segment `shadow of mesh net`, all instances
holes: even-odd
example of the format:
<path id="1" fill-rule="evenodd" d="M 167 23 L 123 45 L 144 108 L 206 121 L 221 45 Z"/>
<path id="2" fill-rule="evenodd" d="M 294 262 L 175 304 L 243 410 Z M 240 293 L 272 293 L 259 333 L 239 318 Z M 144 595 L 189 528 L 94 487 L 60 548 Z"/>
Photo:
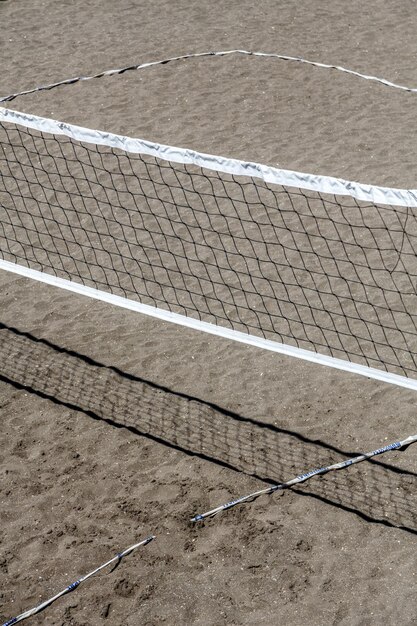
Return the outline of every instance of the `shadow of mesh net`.
<path id="1" fill-rule="evenodd" d="M 1 379 L 40 396 L 98 419 L 129 428 L 134 433 L 174 447 L 184 452 L 257 478 L 270 484 L 278 484 L 309 469 L 346 461 L 358 453 L 338 449 L 325 441 L 317 441 L 261 421 L 246 418 L 203 401 L 168 390 L 144 380 L 0 323 L 0 359 L 2 363 Z M 333 479 L 317 477 L 301 485 L 293 485 L 298 492 L 320 499 L 330 505 L 343 508 L 371 521 L 417 533 L 417 505 L 416 474 L 407 468 L 406 457 L 393 458 L 387 455 L 386 461 L 379 457 L 351 467 L 348 471 L 338 472 Z M 207 507 L 211 501 L 207 493 Z"/>

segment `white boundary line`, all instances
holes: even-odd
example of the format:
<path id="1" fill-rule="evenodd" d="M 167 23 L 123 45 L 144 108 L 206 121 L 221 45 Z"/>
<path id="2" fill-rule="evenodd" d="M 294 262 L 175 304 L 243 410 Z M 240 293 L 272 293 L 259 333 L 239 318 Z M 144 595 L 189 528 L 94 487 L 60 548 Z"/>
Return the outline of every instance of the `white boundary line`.
<path id="1" fill-rule="evenodd" d="M 417 380 L 379 370 L 310 351 L 254 336 L 213 324 L 205 322 L 144 304 L 119 296 L 25 267 L 8 261 L 0 260 L 0 268 L 16 274 L 92 298 L 169 322 L 238 342 L 309 361 L 318 364 L 357 374 L 410 389 L 417 390 Z"/>
<path id="2" fill-rule="evenodd" d="M 72 139 L 98 145 L 103 145 L 135 154 L 146 154 L 170 162 L 195 165 L 219 172 L 240 176 L 246 176 L 262 179 L 267 183 L 280 185 L 335 195 L 349 196 L 368 203 L 417 208 L 417 189 L 410 190 L 380 187 L 348 181 L 326 176 L 314 175 L 276 168 L 252 162 L 248 162 L 197 152 L 193 150 L 179 148 L 86 128 L 46 118 L 14 111 L 0 107 L 0 122 L 8 122 L 49 134 L 66 136 Z"/>

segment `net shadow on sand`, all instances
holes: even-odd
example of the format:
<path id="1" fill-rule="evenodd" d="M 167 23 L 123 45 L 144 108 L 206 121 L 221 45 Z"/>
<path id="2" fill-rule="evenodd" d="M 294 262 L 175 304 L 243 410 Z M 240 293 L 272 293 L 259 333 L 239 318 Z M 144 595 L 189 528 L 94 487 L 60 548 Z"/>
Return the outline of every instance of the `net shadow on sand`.
<path id="1" fill-rule="evenodd" d="M 0 323 L 0 358 L 2 365 L 0 379 L 15 386 L 115 426 L 127 428 L 135 434 L 148 437 L 160 443 L 223 466 L 255 477 L 269 484 L 282 482 L 311 469 L 335 463 L 365 450 L 343 451 L 323 441 L 312 440 L 300 434 L 236 414 L 213 404 L 173 391 L 94 360 L 12 327 Z M 333 475 L 313 479 L 294 491 L 356 514 L 368 521 L 399 528 L 417 534 L 417 474 L 375 459 Z"/>

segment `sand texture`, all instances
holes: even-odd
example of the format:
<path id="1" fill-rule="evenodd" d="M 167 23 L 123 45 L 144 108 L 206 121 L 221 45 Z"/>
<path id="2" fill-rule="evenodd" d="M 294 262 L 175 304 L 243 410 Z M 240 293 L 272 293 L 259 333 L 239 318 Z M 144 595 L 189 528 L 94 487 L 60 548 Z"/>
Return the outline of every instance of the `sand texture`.
<path id="1" fill-rule="evenodd" d="M 387 454 L 375 461 L 309 481 L 303 487 L 238 507 L 200 525 L 190 524 L 190 517 L 238 496 L 314 468 L 416 433 L 416 393 L 188 330 L 0 271 L 0 623 L 41 601 L 126 547 L 152 533 L 158 539 L 124 559 L 116 570 L 96 576 L 27 623 L 65 626 L 191 624 L 209 626 L 254 624 L 299 626 L 417 624 L 415 542 L 417 529 L 416 448 Z M 14 100 L 10 108 L 104 130 L 275 166 L 388 186 L 416 188 L 416 96 L 328 70 L 274 60 L 235 56 L 191 60 L 64 87 Z M 416 5 L 414 1 L 326 2 L 178 2 L 0 0 L 0 96 L 76 75 L 193 52 L 239 48 L 286 54 L 339 65 L 417 87 Z"/>

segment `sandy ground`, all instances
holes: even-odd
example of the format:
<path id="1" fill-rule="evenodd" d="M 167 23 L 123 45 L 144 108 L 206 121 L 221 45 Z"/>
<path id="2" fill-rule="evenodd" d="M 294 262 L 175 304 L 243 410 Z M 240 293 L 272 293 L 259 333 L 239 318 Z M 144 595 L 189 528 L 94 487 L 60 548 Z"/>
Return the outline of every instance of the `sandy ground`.
<path id="1" fill-rule="evenodd" d="M 2 272 L 0 276 L 0 435 L 1 439 L 0 528 L 0 617 L 3 621 L 49 596 L 128 545 L 154 532 L 158 539 L 125 559 L 115 571 L 95 577 L 30 621 L 34 624 L 68 625 L 247 624 L 330 625 L 417 624 L 416 565 L 413 551 L 417 529 L 416 456 L 415 448 L 306 483 L 302 488 L 237 508 L 202 525 L 190 525 L 190 517 L 241 494 L 353 453 L 371 449 L 415 432 L 415 393 L 218 339 L 79 297 Z M 161 142 L 285 167 L 379 184 L 415 188 L 416 97 L 334 72 L 277 61 L 235 57 L 194 60 L 68 87 L 16 100 L 11 108 Z M 0 2 L 1 95 L 74 75 L 190 52 L 239 48 L 277 52 L 345 66 L 417 87 L 415 2 L 405 2 L 294 2 L 175 2 L 8 0 Z"/>

